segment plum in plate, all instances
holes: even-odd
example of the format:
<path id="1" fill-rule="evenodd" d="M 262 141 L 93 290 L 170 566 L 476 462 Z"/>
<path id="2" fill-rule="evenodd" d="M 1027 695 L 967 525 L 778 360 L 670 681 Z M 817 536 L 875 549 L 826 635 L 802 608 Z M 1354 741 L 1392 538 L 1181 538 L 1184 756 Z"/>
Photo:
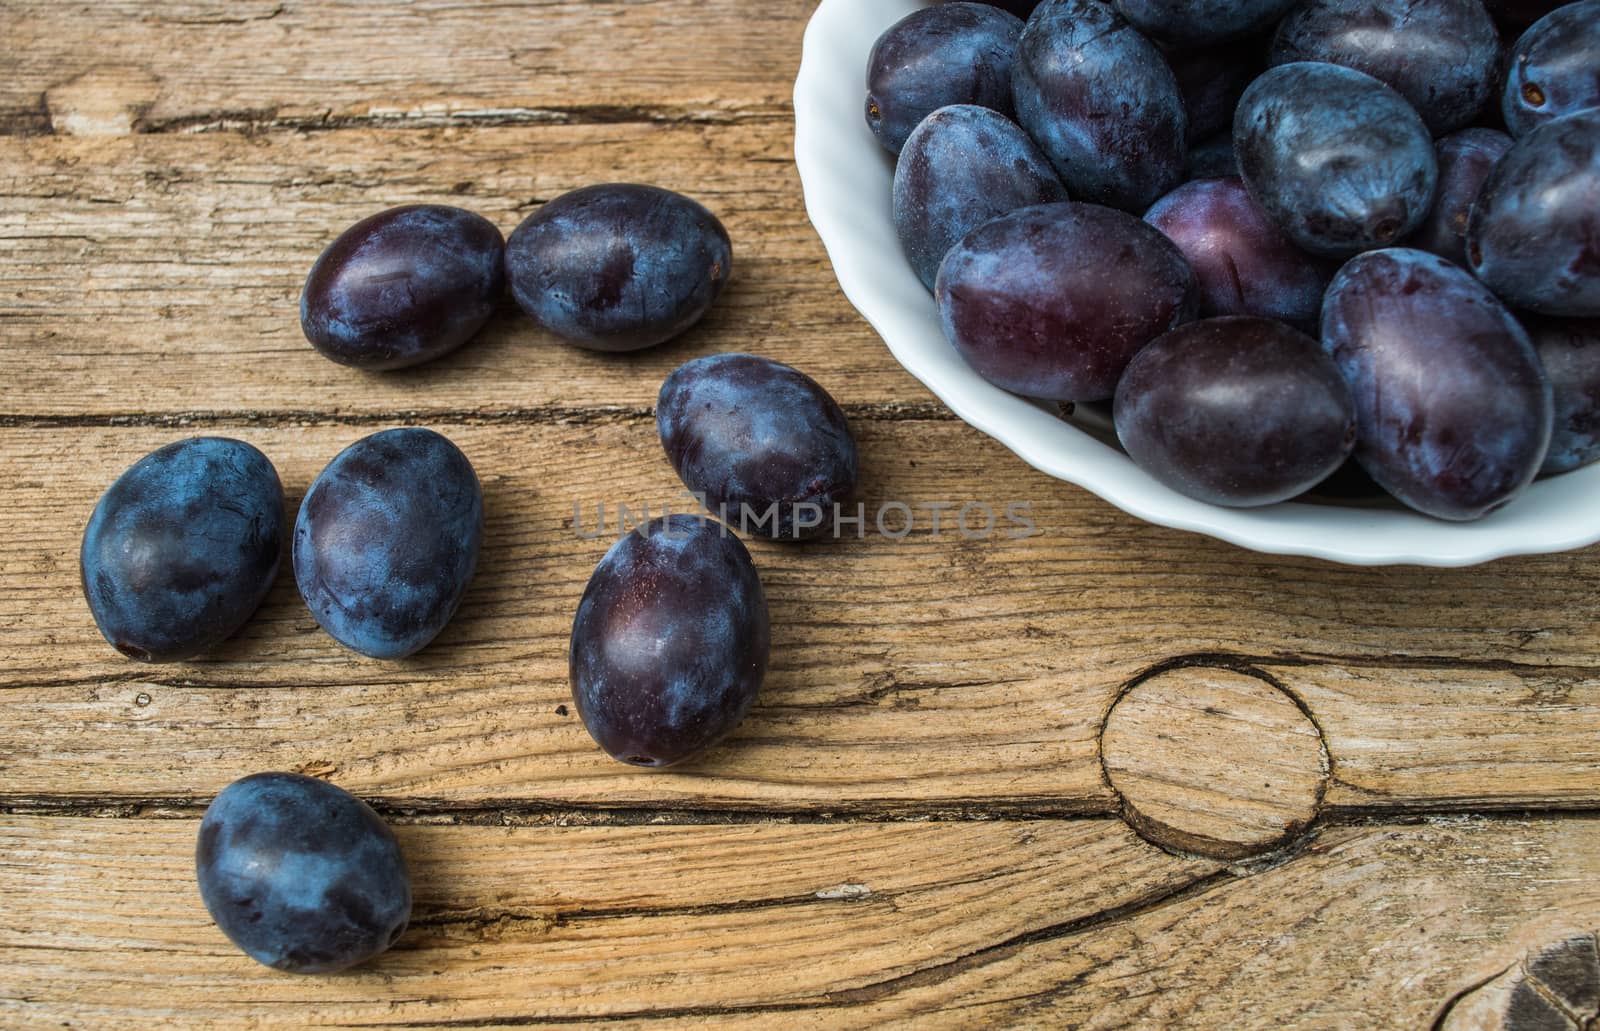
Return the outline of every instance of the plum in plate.
<path id="1" fill-rule="evenodd" d="M 616 760 L 640 767 L 668 767 L 698 756 L 730 734 L 744 718 L 759 692 L 769 659 L 770 631 L 767 605 L 757 571 L 745 546 L 718 522 L 682 513 L 655 519 L 618 540 L 597 565 L 584 592 L 572 627 L 569 668 L 572 693 L 579 715 L 595 742 Z"/>
<path id="2" fill-rule="evenodd" d="M 984 379 L 1016 394 L 1057 401 L 1093 401 L 1111 398 L 1127 361 L 1147 342 L 1194 317 L 1198 301 L 1194 274 L 1178 248 L 1158 230 L 1129 214 L 1098 205 L 1069 202 L 1020 209 L 979 227 L 954 246 L 941 266 L 935 294 L 945 335 L 960 354 Z"/>
<path id="3" fill-rule="evenodd" d="M 1470 213 L 1467 236 L 1467 255 L 1470 269 L 1508 304 L 1551 316 L 1600 317 L 1600 108 L 1546 123 L 1518 140 L 1495 165 Z"/>
<path id="4" fill-rule="evenodd" d="M 1416 111 L 1394 90 L 1362 72 L 1326 63 L 1303 62 L 1280 65 L 1261 75 L 1247 90 L 1236 113 L 1234 134 L 1242 178 L 1265 211 L 1302 248 L 1324 257 L 1349 257 L 1361 251 L 1391 245 L 1415 229 L 1427 215 L 1436 194 L 1437 164 L 1432 137 Z"/>
<path id="5" fill-rule="evenodd" d="M 951 105 L 974 105 L 990 108 L 1008 117 L 1014 112 L 1011 83 L 1012 68 L 1024 22 L 1019 18 L 987 4 L 958 2 L 914 11 L 891 26 L 875 42 L 868 60 L 866 122 L 882 146 L 897 155 L 914 129 L 933 111 Z"/>
<path id="6" fill-rule="evenodd" d="M 1471 210 L 1496 163 L 1513 146 L 1511 137 L 1496 130 L 1484 128 L 1469 128 L 1439 139 L 1435 145 L 1439 171 L 1439 183 L 1434 206 L 1419 228 L 1406 242 L 1407 246 L 1429 251 L 1459 265 L 1467 265 L 1466 238 Z"/>
<path id="7" fill-rule="evenodd" d="M 1196 274 L 1200 291 L 1200 311 L 1203 316 L 1253 315 L 1314 329 L 1325 289 L 1333 271 L 1328 262 L 1316 258 L 1297 248 L 1275 225 L 1237 177 L 1191 181 L 1159 200 L 1144 217 L 1176 244 Z"/>
<path id="8" fill-rule="evenodd" d="M 1553 392 L 1555 418 L 1551 445 L 1540 473 L 1546 475 L 1567 472 L 1600 459 L 1600 319 L 1556 319 L 1533 316 L 1524 319 Z"/>
<path id="9" fill-rule="evenodd" d="M 1048 160 L 1017 125 L 995 111 L 971 105 L 955 105 L 931 113 L 912 134 L 901 154 L 893 180 L 893 217 L 902 247 L 918 276 L 932 290 L 941 260 L 957 241 L 984 222 L 1021 207 L 1069 199 Z"/>
<path id="10" fill-rule="evenodd" d="M 1506 307 L 1466 271 L 1425 251 L 1399 248 L 1370 252 L 1353 259 L 1336 275 L 1324 301 L 1321 342 L 1350 385 L 1357 415 L 1358 439 L 1355 457 L 1375 481 L 1408 506 L 1441 519 L 1464 521 L 1483 517 L 1511 501 L 1531 483 L 1544 461 L 1552 433 L 1552 391 L 1529 336 Z"/>
<path id="11" fill-rule="evenodd" d="M 1248 34 L 1268 27 L 1290 10 L 1300 0 L 1113 0 L 1117 9 L 1144 34 L 1163 42 L 1192 47 Z"/>
<path id="12" fill-rule="evenodd" d="M 1139 213 L 1182 180 L 1185 164 L 1187 117 L 1177 81 L 1161 52 L 1110 6 L 1097 0 L 1048 0 L 1035 11 L 1023 33 L 1014 70 L 1014 92 L 1018 121 L 1053 163 L 1069 193 L 1080 199 Z"/>
<path id="13" fill-rule="evenodd" d="M 1269 60 L 1274 65 L 1305 61 L 1331 63 L 1359 70 L 1389 85 L 1408 100 L 1435 134 L 1449 133 L 1470 124 L 1492 95 L 1498 83 L 1502 49 L 1498 31 L 1480 0 L 1305 0 L 1283 19 L 1274 38 Z"/>
<path id="14" fill-rule="evenodd" d="M 1189 323 L 1157 338 L 1135 356 L 1118 384 L 1113 408 L 1117 437 L 1137 464 L 1160 482 L 1185 495 L 1217 505 L 1244 507 L 1272 504 L 1301 494 L 1331 475 L 1348 457 L 1356 439 L 1352 398 L 1337 367 L 1312 338 L 1275 320 L 1230 316 Z"/>
<path id="15" fill-rule="evenodd" d="M 1532 130 L 1559 117 L 1600 106 L 1600 0 L 1585 0 L 1558 8 L 1536 22 L 1513 45 L 1502 98 L 1502 113 L 1511 135 L 1520 138 Z"/>

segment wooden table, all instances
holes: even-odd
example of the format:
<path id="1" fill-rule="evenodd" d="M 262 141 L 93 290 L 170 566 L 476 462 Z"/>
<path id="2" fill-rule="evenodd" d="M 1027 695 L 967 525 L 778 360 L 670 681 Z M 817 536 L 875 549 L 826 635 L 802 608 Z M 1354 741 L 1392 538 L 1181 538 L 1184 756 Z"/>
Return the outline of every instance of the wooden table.
<path id="1" fill-rule="evenodd" d="M 0 1 L 0 457 L 0 1027 L 663 1025 L 1423 1028 L 1444 1014 L 1554 1011 L 1600 920 L 1600 550 L 1498 562 L 1471 570 L 1361 569 L 1259 554 L 1138 522 L 1074 487 L 1044 477 L 954 417 L 901 369 L 843 298 L 807 219 L 791 158 L 790 89 L 811 4 L 720 0 L 476 3 L 453 0 Z M 969 541 L 947 531 L 799 547 L 753 544 L 773 610 L 773 666 L 756 710 L 731 742 L 684 772 L 642 773 L 604 758 L 567 704 L 566 637 L 580 590 L 608 542 L 574 534 L 574 504 L 664 502 L 680 489 L 655 437 L 651 407 L 662 377 L 686 358 L 730 349 L 760 352 L 808 370 L 843 402 L 863 447 L 865 501 L 1031 503 L 1036 535 Z M 122 660 L 98 637 L 79 592 L 75 549 L 95 498 L 126 465 L 160 444 L 203 431 L 247 438 L 275 460 L 294 503 L 335 452 L 375 428 L 408 423 L 437 427 L 464 448 L 483 477 L 488 512 L 483 561 L 462 612 L 436 644 L 409 662 L 363 661 L 320 632 L 283 575 L 262 610 L 213 662 L 151 667 Z M 629 358 L 587 354 L 542 338 L 508 306 L 479 341 L 441 362 L 407 373 L 368 376 L 324 362 L 301 339 L 295 308 L 305 269 L 340 229 L 384 206 L 420 201 L 465 204 L 509 230 L 545 199 L 614 178 L 655 182 L 696 196 L 722 215 L 736 242 L 735 282 L 704 327 L 671 345 Z M 311 771 L 368 798 L 396 825 L 417 877 L 416 916 L 396 950 L 349 976 L 300 980 L 261 969 L 227 944 L 200 906 L 190 865 L 198 815 L 233 778 L 267 768 Z M 1527 953 L 1580 937 L 1523 981 Z"/>

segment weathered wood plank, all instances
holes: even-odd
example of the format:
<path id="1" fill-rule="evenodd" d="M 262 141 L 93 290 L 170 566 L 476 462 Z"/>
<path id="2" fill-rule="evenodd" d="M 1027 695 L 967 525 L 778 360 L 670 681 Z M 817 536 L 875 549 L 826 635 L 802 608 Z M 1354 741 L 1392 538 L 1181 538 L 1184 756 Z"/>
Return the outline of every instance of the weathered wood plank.
<path id="1" fill-rule="evenodd" d="M 774 615 L 773 668 L 756 710 L 731 743 L 685 774 L 646 774 L 604 759 L 569 710 L 565 654 L 572 610 L 607 539 L 581 540 L 572 528 L 574 501 L 591 531 L 597 502 L 661 505 L 680 490 L 647 420 L 623 419 L 565 425 L 440 425 L 473 459 L 486 486 L 488 521 L 481 570 L 458 618 L 435 645 L 407 663 L 372 662 L 343 651 L 313 624 L 285 575 L 256 617 L 215 661 L 156 668 L 125 661 L 99 639 L 80 596 L 76 560 L 80 529 L 101 490 L 132 460 L 182 431 L 152 427 L 0 430 L 9 534 L 0 543 L 0 793 L 12 800 L 200 797 L 251 767 L 332 766 L 344 785 L 417 807 L 655 805 L 876 814 L 900 811 L 1101 812 L 1115 804 L 1100 767 L 1099 726 L 1125 683 L 1165 662 L 1253 663 L 1301 698 L 1326 732 L 1336 805 L 1354 807 L 1588 806 L 1599 800 L 1600 676 L 1593 667 L 1600 612 L 1600 552 L 1521 559 L 1460 572 L 1355 569 L 1251 554 L 1203 538 L 1137 524 L 1079 491 L 1035 473 L 959 423 L 859 420 L 868 506 L 896 499 L 919 508 L 919 530 L 902 542 L 879 537 L 798 547 L 754 544 Z M 275 460 L 295 502 L 323 464 L 364 429 L 326 425 L 221 428 L 256 443 Z M 948 528 L 933 536 L 926 504 L 1031 502 L 1035 537 L 966 541 Z"/>
<path id="2" fill-rule="evenodd" d="M 66 4 L 50 0 L 13 0 L 0 7 L 0 37 L 8 66 L 0 85 L 0 127 L 13 132 L 113 132 L 340 125 L 359 120 L 419 124 L 521 120 L 781 117 L 799 61 L 801 35 L 814 3 L 794 2 L 753 8 L 739 0 L 461 3 L 456 0 L 390 0 L 378 3 L 325 0 L 186 0 L 155 5 L 127 0 Z"/>
<path id="3" fill-rule="evenodd" d="M 251 1022 L 327 1026 L 425 1026 L 591 1020 L 782 1026 L 1009 1026 L 1302 1028 L 1421 1027 L 1458 991 L 1518 959 L 1531 931 L 1600 917 L 1600 820 L 1452 821 L 1329 829 L 1294 861 L 1250 876 L 1230 876 L 1201 861 L 1173 858 L 1139 842 L 1117 821 L 813 826 L 553 828 L 402 827 L 399 834 L 414 864 L 419 901 L 414 925 L 396 949 L 367 968 L 339 978 L 296 979 L 267 972 L 236 952 L 208 922 L 191 881 L 194 822 L 6 817 L 0 820 L 0 1013 L 7 1026 L 248 1026 Z"/>
<path id="4" fill-rule="evenodd" d="M 653 405 L 661 382 L 677 364 L 703 353 L 752 350 L 805 368 L 850 405 L 941 407 L 901 368 L 840 294 L 819 241 L 806 220 L 787 135 L 764 127 L 624 124 L 410 132 L 361 130 L 322 134 L 169 136 L 101 140 L 0 138 L 0 326 L 8 357 L 0 417 L 51 420 L 240 412 L 356 417 L 395 413 L 498 413 Z M 335 365 L 314 353 L 299 329 L 298 300 L 305 276 L 318 254 L 341 230 L 377 210 L 402 203 L 433 202 L 470 206 L 509 232 L 540 203 L 573 188 L 608 180 L 648 181 L 683 191 L 707 204 L 728 226 L 736 253 L 732 283 L 704 323 L 671 344 L 632 356 L 596 354 L 562 344 L 533 327 L 509 300 L 480 337 L 453 355 L 419 369 L 375 375 Z"/>

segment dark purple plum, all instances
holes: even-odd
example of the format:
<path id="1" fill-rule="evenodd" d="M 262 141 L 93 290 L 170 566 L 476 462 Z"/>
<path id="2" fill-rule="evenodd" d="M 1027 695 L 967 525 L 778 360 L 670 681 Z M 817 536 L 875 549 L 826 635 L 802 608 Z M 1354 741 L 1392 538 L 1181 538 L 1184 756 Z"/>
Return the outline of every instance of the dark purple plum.
<path id="1" fill-rule="evenodd" d="M 1177 245 L 1196 275 L 1199 285 L 1199 312 L 1204 316 L 1256 316 L 1278 320 L 1314 330 L 1323 295 L 1333 271 L 1326 262 L 1301 251 L 1282 233 L 1251 196 L 1240 179 L 1234 177 L 1190 181 L 1157 202 L 1144 217 Z"/>
<path id="2" fill-rule="evenodd" d="M 1231 131 L 1201 142 L 1189 149 L 1186 170 L 1186 182 L 1202 179 L 1237 177 L 1239 168 Z"/>
<path id="3" fill-rule="evenodd" d="M 1439 183 L 1435 203 L 1428 217 L 1407 242 L 1407 246 L 1429 251 L 1459 265 L 1467 265 L 1466 238 L 1471 209 L 1494 166 L 1512 145 L 1512 138 L 1498 130 L 1472 127 L 1437 140 L 1436 155 L 1439 167 Z"/>
<path id="4" fill-rule="evenodd" d="M 1470 269 L 1508 304 L 1546 315 L 1574 317 L 1600 317 L 1600 109 L 1548 122 L 1517 141 L 1493 169 L 1469 215 L 1467 254 Z"/>
<path id="5" fill-rule="evenodd" d="M 478 332 L 493 313 L 504 287 L 504 241 L 498 229 L 481 216 L 459 208 L 437 205 L 413 205 L 390 209 L 365 219 L 346 230 L 316 259 L 305 284 L 300 305 L 302 330 L 319 352 L 339 364 L 372 370 L 393 370 L 433 360 L 460 347 Z"/>
<path id="6" fill-rule="evenodd" d="M 453 618 L 476 568 L 483 528 L 483 507 L 480 483 L 467 458 L 446 437 L 427 429 L 412 427 L 377 432 L 348 446 L 318 475 L 302 502 L 294 532 L 293 566 L 300 593 L 317 623 L 345 647 L 372 658 L 395 659 L 411 655 L 430 643 Z"/>
<path id="7" fill-rule="evenodd" d="M 940 109 L 927 117 L 912 134 L 901 153 L 894 175 L 893 214 L 900 243 L 912 267 L 931 291 L 943 256 L 959 239 L 983 223 L 1017 208 L 1069 199 L 1048 160 L 1018 126 L 999 113 L 979 106 L 959 105 Z"/>
<path id="8" fill-rule="evenodd" d="M 1221 134 L 1231 134 L 1234 114 L 1239 100 L 1251 81 L 1266 68 L 1264 41 L 1257 36 L 1196 49 L 1175 49 L 1165 54 L 1179 86 L 1187 118 L 1187 139 L 1191 149 L 1205 139 Z"/>
<path id="9" fill-rule="evenodd" d="M 1010 116 L 1014 110 L 1011 87 L 1012 68 L 1024 21 L 988 4 L 958 2 L 914 11 L 891 26 L 876 40 L 868 60 L 866 122 L 883 147 L 898 155 L 910 134 L 932 111 L 951 105 L 979 105 Z"/>
<path id="10" fill-rule="evenodd" d="M 717 744 L 738 726 L 755 700 L 768 665 L 770 635 L 768 609 L 759 578 L 746 547 L 717 521 L 676 513 L 652 521 L 622 537 L 604 556 L 591 576 L 574 620 L 570 648 L 570 680 L 576 708 L 591 736 L 611 757 L 635 766 L 668 767 L 692 758 Z"/>
<path id="11" fill-rule="evenodd" d="M 1554 319 L 1533 316 L 1524 320 L 1552 387 L 1555 413 L 1552 442 L 1540 473 L 1548 475 L 1569 471 L 1600 459 L 1600 320 Z"/>
<path id="12" fill-rule="evenodd" d="M 1480 0 L 1304 0 L 1282 21 L 1274 38 L 1269 59 L 1273 66 L 1295 62 L 1328 62 L 1361 71 L 1391 86 L 1411 103 L 1434 134 L 1445 134 L 1469 125 L 1491 97 L 1498 83 L 1502 49 L 1498 31 Z"/>
<path id="13" fill-rule="evenodd" d="M 1336 276 L 1324 301 L 1321 342 L 1350 384 L 1357 414 L 1357 460 L 1378 483 L 1409 507 L 1442 519 L 1462 521 L 1479 518 L 1507 504 L 1530 484 L 1544 460 L 1552 429 L 1552 394 L 1529 337 L 1508 310 L 1467 272 L 1437 256 L 1411 248 L 1370 252 L 1351 260 Z"/>
<path id="14" fill-rule="evenodd" d="M 1023 33 L 1014 70 L 1014 91 L 1018 120 L 1045 153 L 1074 197 L 1139 213 L 1183 180 L 1187 119 L 1177 81 L 1161 52 L 1107 4 L 1094 0 L 1048 0 L 1036 10 Z"/>
<path id="15" fill-rule="evenodd" d="M 1218 505 L 1244 507 L 1272 504 L 1297 496 L 1324 480 L 1344 462 L 1355 442 L 1355 418 L 1350 395 L 1337 367 L 1312 338 L 1276 320 L 1229 316 L 1189 323 L 1157 338 L 1137 354 L 1121 378 L 1115 394 L 1114 417 L 1119 440 L 1137 464 L 1164 485 L 1187 496 Z"/>
<path id="16" fill-rule="evenodd" d="M 1586 0 L 1564 6 L 1540 19 L 1520 37 L 1512 47 L 1502 100 L 1502 113 L 1510 133 L 1518 138 L 1557 118 L 1600 106 L 1600 0 Z"/>
<path id="17" fill-rule="evenodd" d="M 189 438 L 163 447 L 136 462 L 102 495 L 85 528 L 80 554 L 81 584 L 92 615 L 104 638 L 124 655 L 146 662 L 172 662 L 203 655 L 234 634 L 256 610 L 276 577 L 285 526 L 283 490 L 273 465 L 258 449 L 240 441 L 223 438 Z"/>
<path id="18" fill-rule="evenodd" d="M 731 242 L 721 222 L 701 204 L 678 193 L 648 185 L 604 184 L 574 190 L 546 203 L 518 226 L 506 244 L 507 277 L 517 304 L 543 328 L 572 344 L 598 351 L 631 351 L 653 346 L 680 335 L 704 317 L 729 280 L 732 262 Z"/>
<path id="19" fill-rule="evenodd" d="M 818 383 L 792 367 L 750 354 L 719 354 L 691 360 L 672 372 L 660 390 L 656 413 L 658 432 L 669 460 L 689 490 L 703 496 L 707 507 L 746 532 L 763 532 L 776 539 L 792 540 L 825 532 L 835 526 L 835 507 L 852 497 L 858 474 L 858 450 L 841 408 Z"/>
<path id="20" fill-rule="evenodd" d="M 1140 32 L 1161 42 L 1191 47 L 1245 35 L 1270 27 L 1300 0 L 1113 0 L 1116 7 Z"/>
<path id="21" fill-rule="evenodd" d="M 1435 195 L 1437 167 L 1432 138 L 1421 119 L 1405 99 L 1389 87 L 1362 72 L 1327 63 L 1294 63 L 1275 67 L 1258 78 L 1245 93 L 1236 114 L 1234 135 L 1242 178 L 1265 211 L 1301 248 L 1325 257 L 1347 257 L 1364 250 L 1388 246 L 1417 228 L 1430 209 Z"/>
<path id="22" fill-rule="evenodd" d="M 406 929 L 412 906 L 410 875 L 396 838 L 380 817 L 362 801 L 330 783 L 293 773 L 260 773 L 235 781 L 218 794 L 202 818 L 196 850 L 196 873 L 202 900 L 219 929 L 252 959 L 277 970 L 300 974 L 332 974 L 366 961 L 387 950 Z"/>
<path id="23" fill-rule="evenodd" d="M 1570 0 L 1485 0 L 1485 6 L 1496 19 L 1505 27 L 1517 30 L 1524 29 L 1549 13 L 1567 4 Z"/>
<path id="24" fill-rule="evenodd" d="M 1021 209 L 983 225 L 955 245 L 941 267 L 935 294 L 945 335 L 965 360 L 987 381 L 1022 395 L 1056 401 L 1093 401 L 1111 398 L 1127 361 L 1150 340 L 1195 317 L 1198 294 L 1194 274 L 1176 246 L 1157 230 L 1131 215 L 1107 207 L 1081 203 L 1061 203 Z"/>

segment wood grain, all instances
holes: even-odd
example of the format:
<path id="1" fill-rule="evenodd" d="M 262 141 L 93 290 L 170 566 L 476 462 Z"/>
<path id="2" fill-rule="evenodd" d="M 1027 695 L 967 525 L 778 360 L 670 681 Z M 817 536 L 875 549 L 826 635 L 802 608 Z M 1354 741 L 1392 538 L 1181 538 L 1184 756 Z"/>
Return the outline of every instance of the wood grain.
<path id="1" fill-rule="evenodd" d="M 773 668 L 754 714 L 729 745 L 684 775 L 657 776 L 609 762 L 594 748 L 568 705 L 565 648 L 577 597 L 609 539 L 574 534 L 574 502 L 593 533 L 597 503 L 661 506 L 681 491 L 647 419 L 563 425 L 435 424 L 465 449 L 486 485 L 487 529 L 481 570 L 458 618 L 435 645 L 407 663 L 372 662 L 342 650 L 308 618 L 288 576 L 217 661 L 164 667 L 130 663 L 100 641 L 80 596 L 76 563 L 80 529 L 100 492 L 133 459 L 184 431 L 154 427 L 0 430 L 7 477 L 0 496 L 14 529 L 0 545 L 0 739 L 4 797 L 14 803 L 206 797 L 248 768 L 325 764 L 347 786 L 418 807 L 667 807 L 763 812 L 984 814 L 1110 812 L 1116 799 L 1102 776 L 1097 739 L 1107 711 L 1126 684 L 1166 665 L 1255 666 L 1301 698 L 1325 730 L 1334 774 L 1328 800 L 1342 809 L 1588 806 L 1600 801 L 1600 677 L 1592 666 L 1593 626 L 1600 621 L 1600 567 L 1593 554 L 1516 560 L 1462 573 L 1352 569 L 1264 556 L 1127 520 L 1081 492 L 1037 474 L 958 423 L 860 420 L 866 505 L 901 499 L 922 512 L 916 534 L 788 547 L 759 541 L 754 548 L 774 613 Z M 321 466 L 366 428 L 323 424 L 299 427 L 221 426 L 272 456 L 296 503 Z M 930 502 L 1031 502 L 1035 536 L 966 541 L 947 528 L 932 535 Z M 1507 635 L 1506 625 L 1540 626 L 1538 634 Z"/>
<path id="2" fill-rule="evenodd" d="M 0 32 L 10 61 L 0 85 L 0 126 L 13 132 L 82 131 L 72 118 L 86 101 L 68 88 L 85 80 L 139 74 L 146 85 L 128 101 L 135 112 L 128 128 L 143 132 L 333 127 L 372 122 L 417 125 L 522 121 L 694 119 L 709 122 L 784 116 L 811 3 L 768 4 L 756 10 L 738 0 L 698 0 L 693 3 L 561 0 L 479 3 L 445 0 L 374 3 L 340 0 L 190 0 L 157 4 L 120 0 L 65 4 L 50 0 L 10 0 L 0 8 Z"/>
<path id="3" fill-rule="evenodd" d="M 1171 670 L 1139 683 L 1119 697 L 1108 715 L 1101 738 L 1101 755 L 1109 782 L 1122 799 L 1124 816 L 1144 837 L 1168 847 L 1223 859 L 1245 858 L 1285 844 L 1317 818 L 1329 774 L 1329 760 L 1317 727 L 1287 694 L 1265 679 L 1230 670 L 1200 667 Z"/>
<path id="4" fill-rule="evenodd" d="M 574 1021 L 862 1026 L 1287 1027 L 1421 1027 L 1486 966 L 1515 964 L 1522 947 L 1507 939 L 1523 923 L 1600 914 L 1600 822 L 1588 819 L 1517 821 L 1454 820 L 1327 830 L 1294 862 L 1244 877 L 1142 845 L 1119 821 L 824 826 L 541 828 L 402 826 L 400 836 L 415 869 L 419 909 L 398 948 L 365 969 L 339 978 L 292 978 L 267 972 L 236 952 L 208 922 L 191 883 L 194 821 L 9 818 L 0 820 L 0 1021 L 9 1026 L 241 1026 L 292 1019 L 315 1026 L 501 1025 Z M 1311 970 L 1329 971 L 1311 991 L 1287 989 Z"/>
<path id="5" fill-rule="evenodd" d="M 948 415 L 893 359 L 840 295 L 820 243 L 806 221 L 787 128 L 622 124 L 269 135 L 145 136 L 90 140 L 60 137 L 0 140 L 0 325 L 6 334 L 8 382 L 0 414 L 14 423 L 201 421 L 234 412 L 275 419 L 425 417 L 454 412 L 497 418 L 593 417 L 597 409 L 648 410 L 668 372 L 693 356 L 722 351 L 754 351 L 797 365 L 819 379 L 847 406 Z M 731 284 L 703 323 L 672 344 L 627 356 L 596 354 L 568 346 L 537 330 L 509 301 L 476 341 L 420 369 L 375 375 L 335 365 L 313 351 L 299 328 L 298 301 L 304 277 L 323 248 L 354 221 L 395 204 L 444 203 L 469 207 L 509 232 L 539 204 L 568 190 L 606 180 L 646 181 L 685 192 L 717 212 L 732 236 L 735 258 Z"/>

